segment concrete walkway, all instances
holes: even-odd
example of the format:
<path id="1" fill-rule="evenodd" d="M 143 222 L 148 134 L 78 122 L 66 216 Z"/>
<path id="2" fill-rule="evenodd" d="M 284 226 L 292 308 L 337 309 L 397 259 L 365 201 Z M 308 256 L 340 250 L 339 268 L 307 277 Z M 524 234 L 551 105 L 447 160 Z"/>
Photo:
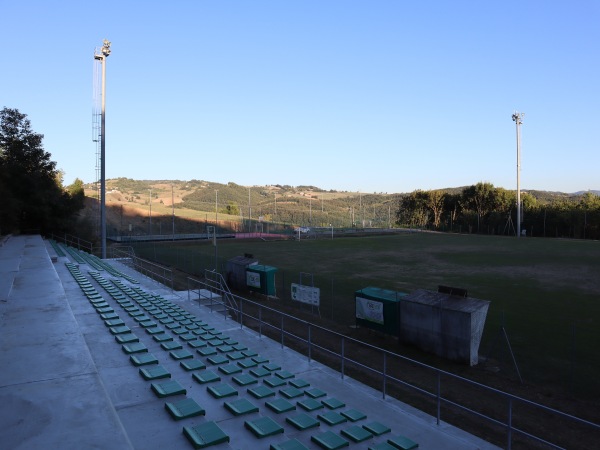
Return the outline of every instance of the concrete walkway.
<path id="1" fill-rule="evenodd" d="M 71 258 L 61 256 L 53 263 L 50 256 L 57 256 L 51 246 L 39 236 L 17 236 L 9 239 L 0 250 L 0 447 L 4 449 L 130 449 L 192 449 L 181 428 L 213 421 L 230 437 L 230 442 L 216 445 L 215 449 L 266 448 L 295 438 L 308 448 L 319 448 L 311 440 L 311 436 L 328 431 L 338 434 L 353 423 L 331 426 L 324 423 L 312 430 L 299 431 L 288 423 L 286 415 L 278 414 L 265 407 L 265 400 L 256 400 L 215 367 L 206 368 L 222 374 L 222 379 L 238 389 L 238 398 L 247 398 L 259 407 L 259 412 L 246 416 L 234 416 L 223 407 L 224 401 L 207 394 L 207 387 L 196 382 L 134 319 L 119 309 L 119 305 L 98 286 L 98 290 L 140 340 L 171 374 L 206 411 L 206 415 L 175 422 L 165 411 L 165 399 L 157 398 L 150 389 L 151 382 L 143 379 L 85 296 L 64 264 Z M 349 378 L 341 380 L 339 374 L 326 367 L 251 331 L 187 298 L 187 293 L 178 294 L 115 261 L 108 261 L 118 270 L 138 280 L 142 289 L 180 306 L 225 335 L 309 383 L 346 403 L 345 409 L 361 410 L 370 420 L 386 424 L 393 431 L 360 443 L 350 442 L 349 448 L 363 449 L 385 443 L 387 438 L 401 434 L 418 443 L 420 449 L 492 449 L 497 447 L 447 424 L 436 426 L 434 418 L 390 398 L 383 400 L 381 394 Z M 267 416 L 281 424 L 285 431 L 268 438 L 258 439 L 244 427 L 244 421 Z M 86 275 L 95 268 L 80 264 L 81 273 Z M 103 271 L 102 276 L 109 280 L 116 278 Z"/>

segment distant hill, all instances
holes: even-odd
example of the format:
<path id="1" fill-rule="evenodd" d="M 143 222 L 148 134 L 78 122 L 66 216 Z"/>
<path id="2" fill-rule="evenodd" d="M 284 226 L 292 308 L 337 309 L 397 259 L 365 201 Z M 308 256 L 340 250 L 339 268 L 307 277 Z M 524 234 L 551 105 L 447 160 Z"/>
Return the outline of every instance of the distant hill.
<path id="1" fill-rule="evenodd" d="M 570 194 L 570 195 L 574 196 L 578 196 L 583 195 L 587 193 L 591 193 L 600 196 L 600 190 L 588 190 L 586 191 L 580 191 Z"/>
<path id="2" fill-rule="evenodd" d="M 315 227 L 388 227 L 394 223 L 400 200 L 408 193 L 364 193 L 321 189 L 316 186 L 267 185 L 261 186 L 242 186 L 232 182 L 226 184 L 200 180 L 135 180 L 126 178 L 106 179 L 106 203 L 109 210 L 108 216 L 115 229 L 119 230 L 131 223 L 142 232 L 148 229 L 151 221 L 153 228 L 165 226 L 171 216 L 187 220 L 206 223 L 216 218 L 220 222 L 241 223 L 241 229 L 249 229 L 261 223 L 277 223 L 285 227 L 301 226 Z M 522 190 L 535 197 L 540 203 L 547 204 L 559 199 L 572 200 L 588 192 L 599 195 L 600 191 L 583 191 L 569 193 L 529 190 Z M 85 187 L 90 209 L 95 204 L 98 197 L 95 184 L 90 182 Z M 466 186 L 442 189 L 449 194 L 460 194 Z"/>

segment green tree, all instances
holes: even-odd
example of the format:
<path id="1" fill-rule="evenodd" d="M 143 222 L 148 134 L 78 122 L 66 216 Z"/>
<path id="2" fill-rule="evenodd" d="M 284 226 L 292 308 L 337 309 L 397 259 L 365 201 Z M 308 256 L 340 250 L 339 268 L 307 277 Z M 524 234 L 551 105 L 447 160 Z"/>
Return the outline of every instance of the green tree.
<path id="1" fill-rule="evenodd" d="M 42 144 L 43 135 L 33 131 L 29 119 L 17 110 L 4 107 L 0 112 L 0 194 L 2 206 L 0 212 L 0 232 L 18 231 L 22 232 L 33 231 L 44 233 L 51 231 L 62 231 L 69 227 L 71 218 L 77 207 L 70 194 L 62 189 L 60 172 L 56 170 L 56 163 L 50 159 L 52 155 L 45 151 Z"/>
<path id="2" fill-rule="evenodd" d="M 446 194 L 441 190 L 433 190 L 428 192 L 427 206 L 431 212 L 433 217 L 433 224 L 436 229 L 439 228 L 441 221 L 441 217 L 444 210 L 444 199 Z"/>
<path id="3" fill-rule="evenodd" d="M 428 206 L 429 200 L 429 194 L 425 191 L 417 190 L 401 198 L 397 215 L 397 223 L 400 225 L 408 225 L 412 227 L 424 227 L 430 222 L 430 211 Z"/>
<path id="4" fill-rule="evenodd" d="M 470 209 L 476 212 L 477 216 L 477 231 L 479 232 L 491 212 L 494 211 L 497 205 L 497 192 L 492 183 L 484 182 L 480 182 L 475 185 L 468 187 L 463 190 L 463 199 L 466 209 Z"/>

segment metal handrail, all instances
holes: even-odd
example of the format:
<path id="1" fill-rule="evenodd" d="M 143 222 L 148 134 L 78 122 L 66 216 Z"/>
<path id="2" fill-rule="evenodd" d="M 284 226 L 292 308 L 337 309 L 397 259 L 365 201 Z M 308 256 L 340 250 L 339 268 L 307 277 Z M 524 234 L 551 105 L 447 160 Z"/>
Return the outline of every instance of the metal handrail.
<path id="1" fill-rule="evenodd" d="M 127 261 L 131 261 L 131 265 L 133 269 L 160 282 L 166 286 L 169 286 L 172 292 L 174 289 L 174 279 L 173 270 L 169 268 L 145 259 L 137 257 L 132 247 L 127 246 L 125 247 L 110 247 L 109 249 L 112 258 L 122 259 Z"/>
<path id="2" fill-rule="evenodd" d="M 316 348 L 325 353 L 340 359 L 340 367 L 339 372 L 344 379 L 346 364 L 352 364 L 383 378 L 383 386 L 381 390 L 384 400 L 386 396 L 386 384 L 392 381 L 434 400 L 437 404 L 436 420 L 438 425 L 442 422 L 441 405 L 451 406 L 474 415 L 495 425 L 506 428 L 507 449 L 511 449 L 513 439 L 515 435 L 519 434 L 538 443 L 557 449 L 563 448 L 555 443 L 517 427 L 512 424 L 512 417 L 515 401 L 561 418 L 567 419 L 596 431 L 600 431 L 600 425 L 590 421 L 509 393 L 412 359 L 407 357 L 336 332 L 250 300 L 231 294 L 238 299 L 238 319 L 242 328 L 245 319 L 250 319 L 258 321 L 259 333 L 262 337 L 263 326 L 279 331 L 282 345 L 286 336 L 306 344 L 308 348 L 308 360 L 312 359 L 312 350 Z M 456 402 L 441 395 L 441 376 L 451 379 L 499 396 L 507 401 L 507 421 L 500 420 Z M 399 378 L 394 374 L 388 371 L 386 361 L 390 358 L 394 358 L 421 368 L 434 375 L 437 381 L 435 393 Z M 379 370 L 362 362 L 349 357 L 344 352 L 345 344 L 349 342 L 359 345 L 371 350 L 370 355 L 376 352 L 383 356 L 384 361 L 383 370 Z M 341 345 L 341 352 L 327 348 L 314 341 L 311 336 L 314 329 L 318 330 L 340 339 Z M 308 340 L 284 328 L 284 319 L 292 320 L 307 327 Z M 273 313 L 280 318 L 280 326 L 263 320 L 262 310 Z M 243 303 L 251 304 L 258 308 L 258 318 L 243 311 Z M 227 309 L 232 308 L 225 303 L 221 302 Z"/>
<path id="3" fill-rule="evenodd" d="M 93 243 L 73 235 L 66 233 L 62 235 L 57 235 L 52 232 L 51 238 L 56 241 L 78 249 L 79 250 L 83 250 L 93 255 Z"/>

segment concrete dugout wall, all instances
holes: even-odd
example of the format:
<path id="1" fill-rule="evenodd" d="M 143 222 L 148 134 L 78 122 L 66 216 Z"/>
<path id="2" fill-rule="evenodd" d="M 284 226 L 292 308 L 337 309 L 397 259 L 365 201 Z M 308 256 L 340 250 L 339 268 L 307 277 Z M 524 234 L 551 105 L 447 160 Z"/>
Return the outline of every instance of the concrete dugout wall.
<path id="1" fill-rule="evenodd" d="M 404 297 L 400 303 L 400 326 L 399 339 L 411 343 L 425 350 L 446 358 L 474 365 L 478 364 L 478 351 L 490 302 L 474 298 L 460 297 L 421 289 L 415 291 Z"/>

